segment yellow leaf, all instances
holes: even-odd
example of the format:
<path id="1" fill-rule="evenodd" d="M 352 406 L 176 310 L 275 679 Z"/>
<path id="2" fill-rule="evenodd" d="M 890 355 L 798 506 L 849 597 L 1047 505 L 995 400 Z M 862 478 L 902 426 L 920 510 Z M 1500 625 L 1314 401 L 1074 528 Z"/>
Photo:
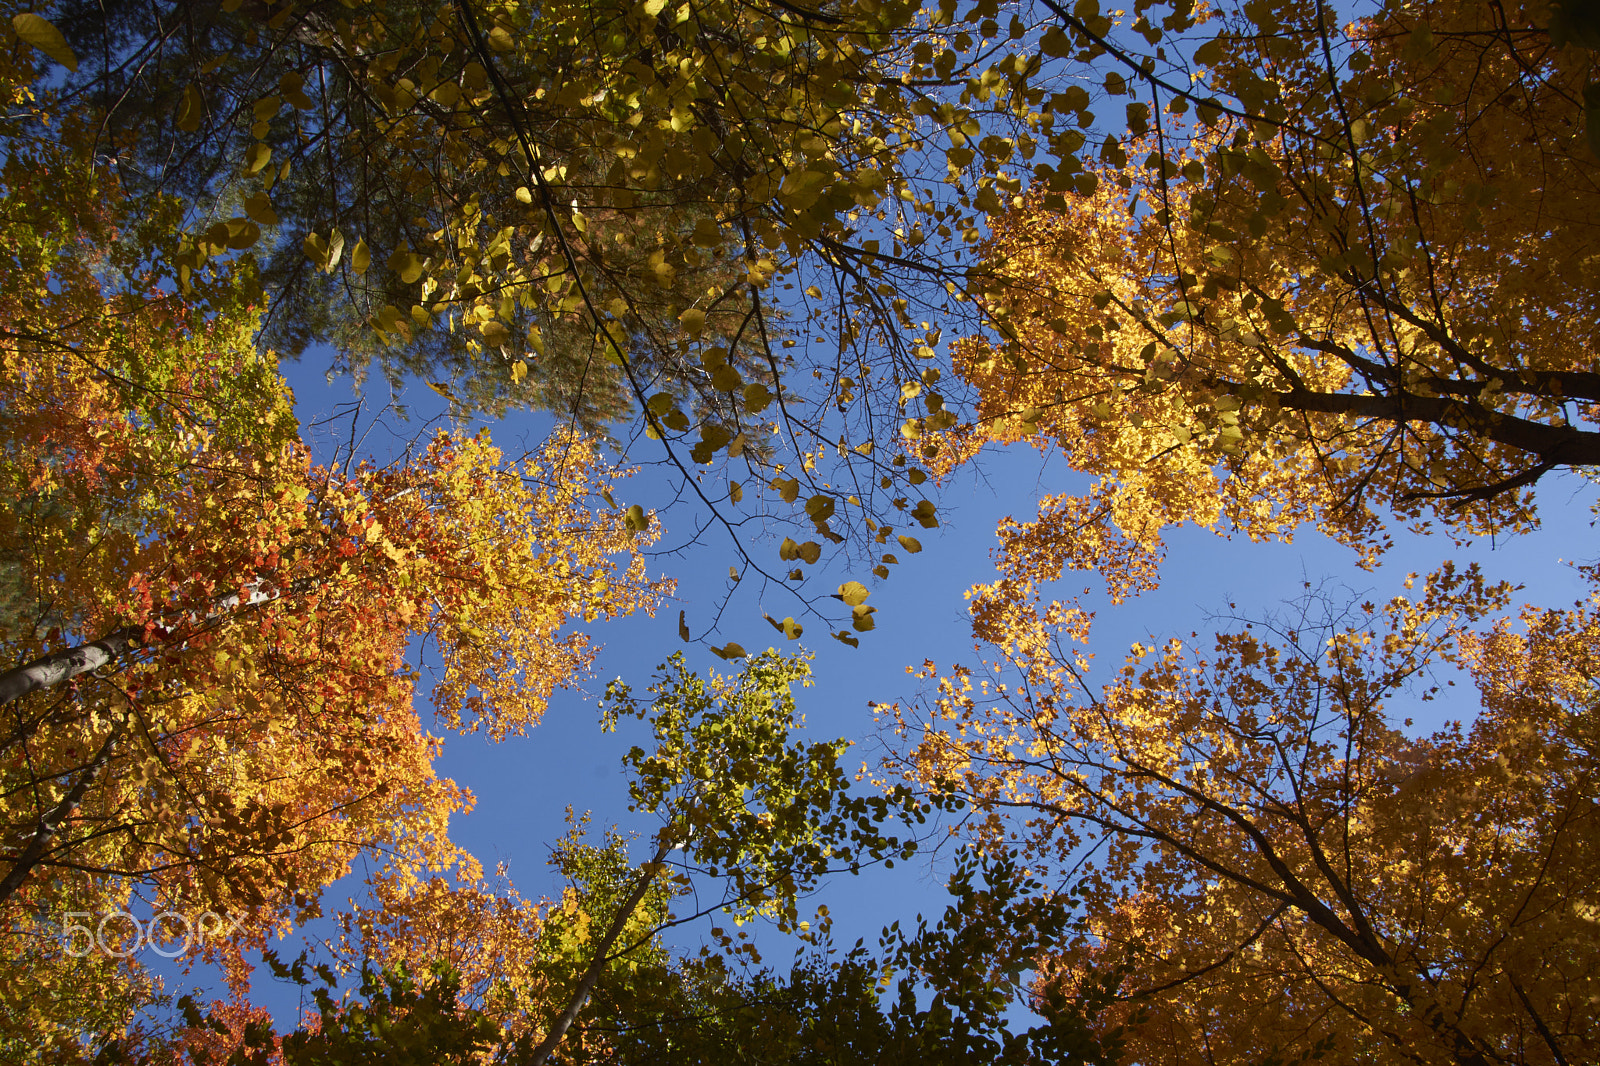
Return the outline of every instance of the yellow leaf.
<path id="1" fill-rule="evenodd" d="M 707 217 L 702 217 L 697 222 L 691 238 L 695 245 L 703 247 L 711 247 L 719 243 L 721 239 L 721 230 L 714 219 Z"/>
<path id="2" fill-rule="evenodd" d="M 194 132 L 198 130 L 204 117 L 204 101 L 202 93 L 197 84 L 191 83 L 184 92 L 175 116 L 177 127 L 184 132 Z"/>
<path id="3" fill-rule="evenodd" d="M 250 146 L 245 155 L 245 165 L 247 173 L 254 174 L 260 171 L 271 161 L 272 151 L 270 147 L 264 143 L 257 141 Z"/>
<path id="4" fill-rule="evenodd" d="M 78 67 L 78 60 L 57 28 L 36 13 L 22 13 L 13 17 L 13 26 L 17 37 L 75 73 Z"/>
<path id="5" fill-rule="evenodd" d="M 260 224 L 269 226 L 278 224 L 279 219 L 275 212 L 268 196 L 264 193 L 257 193 L 245 199 L 242 206 L 246 214 Z"/>
<path id="6" fill-rule="evenodd" d="M 836 596 L 852 608 L 862 605 L 869 595 L 868 590 L 860 582 L 850 581 L 839 586 Z"/>
<path id="7" fill-rule="evenodd" d="M 231 249 L 242 250 L 253 246 L 260 237 L 260 228 L 253 222 L 244 218 L 233 218 L 226 223 L 227 231 L 226 246 Z"/>
<path id="8" fill-rule="evenodd" d="M 402 282 L 409 284 L 416 282 L 420 279 L 424 270 L 423 259 L 408 249 L 403 248 L 398 250 L 389 257 L 388 264 L 389 269 L 399 275 Z"/>
<path id="9" fill-rule="evenodd" d="M 744 409 L 747 414 L 756 414 L 765 409 L 772 402 L 772 394 L 768 388 L 759 382 L 747 384 L 744 390 Z"/>
<path id="10" fill-rule="evenodd" d="M 791 617 L 784 618 L 781 622 L 769 616 L 764 616 L 768 622 L 788 639 L 798 639 L 803 632 L 803 627 Z"/>
<path id="11" fill-rule="evenodd" d="M 342 233 L 335 227 L 330 233 L 328 241 L 328 257 L 323 267 L 324 271 L 330 273 L 334 270 L 341 258 L 345 244 L 345 240 Z"/>

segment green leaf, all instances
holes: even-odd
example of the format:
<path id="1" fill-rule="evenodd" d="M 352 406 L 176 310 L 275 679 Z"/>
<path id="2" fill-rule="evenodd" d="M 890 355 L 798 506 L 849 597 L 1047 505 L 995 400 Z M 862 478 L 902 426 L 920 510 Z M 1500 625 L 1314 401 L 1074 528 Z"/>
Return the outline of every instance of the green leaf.
<path id="1" fill-rule="evenodd" d="M 13 27 L 18 38 L 74 72 L 78 69 L 78 61 L 59 30 L 41 16 L 31 12 L 19 14 L 13 17 Z"/>

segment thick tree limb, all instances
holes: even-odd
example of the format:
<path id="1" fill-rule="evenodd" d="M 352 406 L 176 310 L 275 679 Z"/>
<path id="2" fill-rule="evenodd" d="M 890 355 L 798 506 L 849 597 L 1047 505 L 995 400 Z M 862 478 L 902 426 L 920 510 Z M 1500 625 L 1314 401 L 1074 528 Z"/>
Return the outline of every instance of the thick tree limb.
<path id="1" fill-rule="evenodd" d="M 94 642 L 49 653 L 25 664 L 0 673 L 0 707 L 32 693 L 56 687 L 85 674 L 110 666 L 138 645 L 142 631 L 134 627 L 124 627 Z"/>
<path id="2" fill-rule="evenodd" d="M 1600 466 L 1600 433 L 1561 425 L 1551 425 L 1492 410 L 1472 401 L 1407 394 L 1397 396 L 1295 391 L 1272 394 L 1282 408 L 1309 413 L 1339 414 L 1390 421 L 1395 423 L 1424 422 L 1470 434 L 1481 439 L 1525 452 L 1552 466 Z M 1218 383 L 1221 387 L 1233 391 L 1226 383 Z"/>
<path id="3" fill-rule="evenodd" d="M 112 665 L 139 645 L 144 634 L 143 628 L 130 626 L 121 628 L 94 642 L 49 653 L 30 662 L 0 673 L 0 707 L 34 692 L 57 687 L 79 676 Z M 303 579 L 291 584 L 284 590 L 258 580 L 248 583 L 242 593 L 230 593 L 215 600 L 204 621 L 209 624 L 223 620 L 234 612 L 280 599 L 284 594 L 297 595 L 316 587 L 320 582 L 313 579 Z"/>
<path id="4" fill-rule="evenodd" d="M 529 1066 L 543 1066 L 563 1038 L 592 992 L 607 964 L 611 961 L 610 950 L 655 879 L 655 870 L 665 859 L 670 849 L 662 843 L 651 861 L 640 874 L 630 895 L 619 909 L 601 942 L 596 946 L 595 953 L 568 1005 L 553 1023 L 545 1039 L 537 1046 L 528 1060 Z"/>
<path id="5" fill-rule="evenodd" d="M 62 798 L 39 822 L 32 837 L 22 851 L 11 862 L 11 866 L 0 884 L 0 904 L 5 903 L 20 887 L 49 850 L 61 827 L 76 809 L 89 789 L 98 778 L 109 761 L 112 749 L 123 733 L 120 727 L 111 731 L 82 776 Z"/>

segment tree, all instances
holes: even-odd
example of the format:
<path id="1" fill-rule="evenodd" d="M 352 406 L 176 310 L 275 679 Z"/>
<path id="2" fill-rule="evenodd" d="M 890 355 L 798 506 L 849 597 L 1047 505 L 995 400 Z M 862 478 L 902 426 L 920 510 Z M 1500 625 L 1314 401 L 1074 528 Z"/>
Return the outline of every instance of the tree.
<path id="1" fill-rule="evenodd" d="M 1504 607 L 1508 591 L 1446 566 L 1413 597 L 1340 608 L 1309 594 L 1299 616 L 1219 634 L 1209 655 L 1195 639 L 1136 645 L 1119 677 L 1096 693 L 1070 623 L 1038 624 L 983 672 L 946 670 L 926 704 L 893 710 L 908 743 L 903 772 L 970 800 L 978 838 L 1021 848 L 1029 865 L 1082 875 L 1087 927 L 1044 954 L 1036 987 L 1067 996 L 1117 973 L 1117 1004 L 1097 1024 L 1122 1026 L 1129 1058 L 1145 1063 L 1282 1061 L 1322 1056 L 1338 1061 L 1575 1063 L 1595 1057 L 1594 983 L 1600 974 L 1591 927 L 1600 844 L 1596 782 L 1596 667 L 1600 660 L 1600 602 L 1589 570 L 1590 599 L 1567 611 L 1524 609 L 1518 628 L 1502 617 L 1484 631 L 1472 624 Z M 1445 697 L 1434 671 L 1464 670 L 1477 692 L 1476 718 L 1424 736 L 1400 727 L 1410 701 Z"/>
<path id="2" fill-rule="evenodd" d="M 448 728 L 504 735 L 535 724 L 552 689 L 582 673 L 591 653 L 581 633 L 564 633 L 567 621 L 651 607 L 659 586 L 645 582 L 638 555 L 618 568 L 609 553 L 635 551 L 640 535 L 585 508 L 589 492 L 604 484 L 592 453 L 571 439 L 552 442 L 545 454 L 507 471 L 485 439 L 439 438 L 410 468 L 340 475 L 287 464 L 302 477 L 254 491 L 202 482 L 188 484 L 184 523 L 146 545 L 129 569 L 101 574 L 125 585 L 117 630 L 140 633 L 134 654 L 60 692 L 46 690 L 14 703 L 6 821 L 21 844 L 8 860 L 4 889 L 37 910 L 79 885 L 144 886 L 156 904 L 246 916 L 247 942 L 292 913 L 314 913 L 315 896 L 361 852 L 376 854 L 398 876 L 458 859 L 444 832 L 449 813 L 470 803 L 469 795 L 431 772 L 439 744 L 424 733 L 411 703 L 415 677 L 400 658 L 413 635 L 429 635 L 439 647 L 442 671 L 434 688 L 435 717 Z"/>
<path id="3" fill-rule="evenodd" d="M 530 8 L 498 3 L 419 7 L 399 2 L 357 12 L 321 3 L 179 5 L 65 6 L 58 20 L 86 60 L 81 90 L 105 108 L 104 137 L 115 139 L 126 180 L 178 191 L 193 203 L 243 201 L 236 242 L 280 226 L 263 274 L 280 305 L 268 338 L 295 352 L 323 332 L 398 369 L 451 375 L 464 405 L 502 411 L 506 403 L 543 403 L 595 429 L 616 419 L 662 384 L 675 399 L 692 393 L 701 418 L 738 423 L 742 385 L 710 388 L 689 348 L 723 348 L 728 371 L 770 386 L 774 314 L 760 299 L 783 243 L 847 237 L 832 216 L 877 204 L 893 176 L 892 111 L 863 134 L 842 117 L 874 100 L 916 5 L 890 4 L 849 14 L 707 2 L 669 12 L 652 3 Z M 183 262 L 194 272 L 230 242 L 228 226 L 195 241 Z M 822 138 L 849 140 L 840 151 Z"/>
<path id="4" fill-rule="evenodd" d="M 606 720 L 649 714 L 655 749 L 634 748 L 624 760 L 635 772 L 632 791 L 638 809 L 664 820 L 645 863 L 630 862 L 627 839 L 612 830 L 597 845 L 584 839 L 585 817 L 551 857 L 570 882 L 561 899 L 537 905 L 473 876 L 420 879 L 400 871 L 375 878 L 373 900 L 340 916 L 344 931 L 332 961 L 348 972 L 359 962 L 368 1003 L 335 1002 L 336 972 L 326 965 L 315 967 L 322 1031 L 278 1037 L 244 1001 L 214 1003 L 205 1014 L 186 1000 L 184 1024 L 168 1035 L 150 1034 L 116 1042 L 106 1054 L 145 1061 L 169 1055 L 253 1062 L 282 1052 L 288 1062 L 369 1062 L 361 1055 L 412 1056 L 419 1062 L 476 1046 L 524 1066 L 611 1057 L 629 1043 L 623 1025 L 657 1011 L 695 1011 L 703 991 L 719 1006 L 739 996 L 719 958 L 680 964 L 659 941 L 664 928 L 723 910 L 739 925 L 762 916 L 804 933 L 797 906 L 825 874 L 907 854 L 912 846 L 880 830 L 885 819 L 917 820 L 922 810 L 904 789 L 889 796 L 857 794 L 838 762 L 847 741 L 795 742 L 790 735 L 801 723 L 790 688 L 810 676 L 804 657 L 769 652 L 749 659 L 733 677 L 691 675 L 680 657 L 663 666 L 648 713 L 619 681 L 610 690 Z M 696 877 L 721 879 L 722 889 L 708 907 L 696 896 L 696 914 L 672 914 L 675 899 L 687 897 Z M 304 959 L 288 967 L 271 959 L 276 974 L 307 987 L 311 982 Z M 713 930 L 727 948 L 744 939 Z M 432 974 L 421 985 L 407 975 Z"/>
<path id="5" fill-rule="evenodd" d="M 958 20 L 953 1 L 922 17 L 916 4 L 835 5 L 696 3 L 376 5 L 359 9 L 300 0 L 287 4 L 64 4 L 57 20 L 84 60 L 66 98 L 99 109 L 99 135 L 129 187 L 178 192 L 191 206 L 189 242 L 166 261 L 177 284 L 193 284 L 233 253 L 256 249 L 274 309 L 267 336 L 289 351 L 317 338 L 338 342 L 356 365 L 374 353 L 392 375 L 425 373 L 464 411 L 541 404 L 596 430 L 626 419 L 662 445 L 685 485 L 733 538 L 748 572 L 798 582 L 828 540 L 852 545 L 884 577 L 897 560 L 889 529 L 901 524 L 937 525 L 933 504 L 916 493 L 926 441 L 896 447 L 902 384 L 927 380 L 943 327 L 931 319 L 966 315 L 964 258 L 985 214 L 1022 188 L 1018 160 L 1033 156 L 1054 122 L 1022 20 L 1001 31 L 991 2 Z M 818 532 L 772 565 L 740 541 L 738 504 L 753 505 Z M 696 466 L 728 462 L 727 483 L 701 482 Z"/>
<path id="6" fill-rule="evenodd" d="M 1024 205 L 998 221 L 988 243 L 996 341 L 962 343 L 956 369 L 981 395 L 961 456 L 989 441 L 1033 443 L 1098 479 L 1088 492 L 1047 496 L 1036 521 L 1002 530 L 1004 569 L 1012 581 L 1048 580 L 1067 568 L 1100 568 L 1118 597 L 1155 583 L 1164 529 L 1188 523 L 1258 539 L 1286 537 L 1311 522 L 1370 560 L 1387 546 L 1386 515 L 1419 527 L 1437 521 L 1460 536 L 1520 531 L 1537 523 L 1532 486 L 1553 469 L 1592 473 L 1600 463 L 1593 244 L 1599 239 L 1600 171 L 1583 136 L 1588 51 L 1552 42 L 1541 6 L 1419 1 L 1390 3 L 1339 32 L 1326 5 L 1250 4 L 1217 11 L 1215 35 L 1190 48 L 1201 83 L 1177 88 L 1147 71 L 1107 75 L 1107 92 L 1128 94 L 1128 133 L 1104 141 L 1098 162 L 1034 185 Z"/>
<path id="7" fill-rule="evenodd" d="M 797 959 L 787 974 L 769 969 L 734 971 L 722 956 L 674 957 L 663 948 L 655 929 L 595 986 L 593 1004 L 558 1052 L 565 1063 L 708 1063 L 736 1060 L 764 1066 L 823 1066 L 827 1064 L 999 1063 L 1101 1066 L 1116 1061 L 1115 1044 L 1103 1044 L 1089 1033 L 1087 1021 L 1112 1000 L 1102 992 L 1070 1000 L 1050 996 L 1030 1004 L 1045 1022 L 1020 1031 L 1009 1013 L 1021 1003 L 1021 975 L 1032 963 L 1034 950 L 1072 925 L 1073 897 L 1044 894 L 1040 882 L 1021 876 L 1011 855 L 982 858 L 963 854 L 950 881 L 951 903 L 938 923 L 921 922 L 909 937 L 897 927 L 883 932 L 884 958 L 873 959 L 860 944 L 843 958 L 823 941 L 815 953 Z M 219 1002 L 203 1013 L 191 998 L 184 997 L 182 1041 L 162 1049 L 116 1044 L 104 1056 L 110 1062 L 160 1063 L 162 1051 L 246 1066 L 280 1060 L 288 1066 L 478 1061 L 472 1055 L 520 1066 L 537 1061 L 537 1031 L 507 1025 L 496 1000 L 540 986 L 519 984 L 484 1000 L 473 996 L 472 981 L 443 961 L 423 967 L 392 960 L 381 970 L 363 962 L 359 986 L 339 993 L 337 973 L 325 966 L 308 967 L 304 957 L 287 966 L 268 953 L 275 975 L 309 989 L 319 1012 L 315 1021 L 281 1037 L 260 1017 Z M 554 908 L 550 921 L 535 936 L 571 942 Z M 590 853 L 606 862 L 623 854 L 610 844 Z"/>
<path id="8" fill-rule="evenodd" d="M 135 963 L 78 962 L 64 922 L 119 910 L 136 891 L 153 909 L 236 918 L 237 936 L 210 945 L 233 957 L 282 922 L 316 913 L 318 893 L 364 852 L 393 874 L 458 861 L 445 827 L 471 796 L 432 772 L 439 741 L 426 735 L 412 703 L 417 678 L 401 658 L 414 638 L 431 638 L 439 656 L 434 715 L 446 728 L 503 736 L 535 725 L 553 689 L 582 675 L 593 653 L 577 623 L 653 606 L 665 585 L 647 580 L 639 549 L 654 536 L 604 500 L 617 478 L 590 443 L 566 433 L 511 464 L 484 437 L 438 436 L 392 468 L 311 464 L 273 357 L 255 347 L 247 280 L 227 269 L 186 298 L 157 288 L 146 270 L 171 215 L 150 217 L 66 137 L 9 155 L 0 212 L 8 255 L 0 264 L 0 568 L 6 594 L 0 624 L 7 668 L 0 671 L 0 906 L 4 906 L 6 988 L 17 996 L 0 1039 L 34 1049 L 90 1031 L 113 1032 L 151 994 Z M 92 966 L 107 983 L 86 1002 L 79 981 Z M 113 949 L 132 935 L 125 922 L 111 924 Z M 156 938 L 190 941 L 169 921 Z"/>
<path id="9" fill-rule="evenodd" d="M 798 907 L 825 875 L 910 855 L 915 846 L 879 829 L 886 820 L 920 821 L 921 809 L 904 789 L 886 796 L 857 794 L 839 762 L 849 742 L 792 740 L 802 723 L 791 688 L 810 683 L 806 657 L 769 651 L 742 661 L 735 675 L 694 675 L 679 654 L 661 667 L 645 707 L 619 679 L 609 687 L 602 719 L 610 729 L 625 716 L 649 720 L 654 750 L 636 746 L 625 757 L 634 809 L 662 820 L 644 863 L 630 863 L 626 839 L 612 831 L 601 846 L 585 843 L 576 832 L 552 857 L 573 886 L 560 903 L 539 913 L 511 905 L 488 912 L 475 886 L 429 885 L 382 891 L 373 907 L 353 914 L 344 950 L 349 956 L 422 967 L 446 958 L 460 972 L 469 1002 L 482 1005 L 511 1038 L 523 1040 L 525 1061 L 537 1066 L 557 1051 L 568 1031 L 584 1032 L 591 997 L 600 996 L 596 1011 L 633 994 L 636 971 L 655 972 L 667 963 L 657 938 L 661 928 L 724 911 L 736 925 L 766 917 L 783 933 L 810 930 Z M 438 939 L 434 914 L 483 913 L 492 920 L 470 931 L 465 952 Z M 673 913 L 672 901 L 696 884 L 695 877 L 718 887 L 696 895 L 696 914 Z M 714 931 L 724 948 L 743 954 L 745 936 Z"/>
<path id="10" fill-rule="evenodd" d="M 949 904 L 936 923 L 919 918 L 914 932 L 895 926 L 882 932 L 877 959 L 860 944 L 846 954 L 831 948 L 797 960 L 787 974 L 769 969 L 734 977 L 718 959 L 683 964 L 593 1026 L 608 1038 L 600 1053 L 575 1062 L 702 1064 L 739 1060 L 762 1066 L 844 1064 L 1099 1064 L 1118 1062 L 1115 1036 L 1103 1042 L 1090 1035 L 1087 1023 L 1107 1000 L 1091 990 L 1073 999 L 1027 996 L 1020 980 L 1038 953 L 1074 926 L 1075 899 L 1069 894 L 1054 894 L 1022 871 L 1007 852 L 981 857 L 969 851 L 960 856 L 948 882 Z M 1023 1029 L 1019 1023 L 1024 1005 L 1043 1022 Z"/>

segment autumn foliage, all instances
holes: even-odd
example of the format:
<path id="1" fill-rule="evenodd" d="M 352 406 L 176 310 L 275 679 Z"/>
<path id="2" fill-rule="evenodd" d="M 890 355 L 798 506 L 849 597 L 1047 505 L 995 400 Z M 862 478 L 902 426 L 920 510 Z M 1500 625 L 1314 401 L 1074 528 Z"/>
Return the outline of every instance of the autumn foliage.
<path id="1" fill-rule="evenodd" d="M 1596 1054 L 1588 1005 L 1600 967 L 1593 934 L 1597 856 L 1594 672 L 1600 649 L 1600 597 L 1565 611 L 1525 610 L 1520 621 L 1475 625 L 1504 606 L 1507 591 L 1446 567 L 1411 596 L 1348 606 L 1309 594 L 1299 614 L 1215 635 L 1137 645 L 1114 681 L 1095 688 L 1071 625 L 1044 626 L 979 669 L 926 670 L 937 683 L 924 703 L 886 708 L 906 742 L 903 773 L 969 798 L 975 838 L 1082 881 L 1088 926 L 1043 962 L 1037 988 L 1085 989 L 1111 974 L 1120 1005 L 1100 1018 L 1106 1034 L 1121 1033 L 1132 1061 L 1162 1063 L 1326 1054 L 1339 1061 L 1580 1062 Z M 1460 698 L 1437 685 L 1459 671 L 1477 695 L 1461 721 L 1427 736 L 1400 727 L 1411 702 Z"/>
<path id="2" fill-rule="evenodd" d="M 1007 3 L 457 0 L 449 4 L 64 0 L 46 12 L 0 8 L 0 521 L 0 1059 L 57 1063 L 656 1062 L 1126 1064 L 1332 1062 L 1562 1065 L 1600 1060 L 1600 702 L 1600 569 L 1575 565 L 1570 607 L 1511 609 L 1516 589 L 1454 563 L 1365 603 L 1309 583 L 1283 614 L 1227 618 L 1212 635 L 1155 633 L 1109 673 L 1096 670 L 1091 613 L 1051 585 L 1093 569 L 1118 605 L 1158 586 L 1173 529 L 1285 542 L 1315 526 L 1373 570 L 1401 535 L 1503 540 L 1533 531 L 1553 475 L 1580 485 L 1600 472 L 1600 19 L 1589 4 L 1394 0 L 1338 15 L 1324 3 Z M 637 731 L 622 762 L 641 841 L 571 810 L 552 899 L 488 872 L 450 836 L 473 794 L 435 769 L 449 737 L 520 739 L 594 666 L 598 625 L 657 608 L 676 587 L 645 565 L 663 527 L 644 504 L 618 504 L 616 449 L 651 449 L 692 518 L 677 552 L 729 536 L 727 598 L 800 590 L 793 616 L 763 618 L 787 642 L 820 625 L 852 648 L 897 625 L 863 572 L 885 580 L 943 524 L 942 497 L 987 450 L 1026 444 L 1067 472 L 1001 523 L 994 577 L 970 590 L 975 660 L 922 666 L 920 694 L 875 704 L 886 747 L 876 767 L 846 768 L 849 741 L 798 739 L 811 656 L 746 647 L 680 610 L 677 633 L 734 665 L 723 675 L 668 657 L 643 699 L 621 678 L 607 686 L 597 729 Z M 374 459 L 303 428 L 273 343 L 408 388 L 422 374 L 454 420 Z M 956 837 L 947 912 L 833 956 L 827 908 L 804 909 L 827 876 L 915 857 L 926 831 Z M 222 916 L 229 928 L 180 947 L 177 965 L 220 964 L 219 1000 L 173 999 L 133 956 L 73 951 L 63 920 L 118 913 Z M 464 420 L 535 407 L 559 417 L 545 442 L 513 457 Z M 251 1001 L 254 958 L 316 1005 L 295 1029 Z M 822 952 L 784 977 L 761 969 L 754 921 Z M 269 949 L 319 917 L 335 932 L 297 961 Z M 710 918 L 698 958 L 669 950 L 662 932 Z M 825 558 L 852 571 L 805 592 Z M 366 882 L 342 903 L 330 887 L 360 870 Z"/>
<path id="3" fill-rule="evenodd" d="M 230 915 L 230 937 L 209 944 L 242 983 L 242 950 L 319 911 L 321 891 L 365 855 L 392 882 L 472 862 L 449 841 L 449 817 L 471 806 L 470 793 L 433 772 L 441 742 L 424 725 L 503 736 L 536 725 L 554 689 L 582 676 L 593 653 L 579 625 L 654 606 L 667 585 L 647 579 L 639 550 L 655 535 L 632 529 L 603 500 L 619 476 L 584 439 L 560 434 L 536 452 L 510 462 L 484 436 L 436 435 L 395 466 L 317 466 L 300 440 L 289 393 L 271 355 L 255 348 L 256 315 L 221 288 L 207 306 L 156 289 L 116 243 L 136 222 L 109 176 L 66 151 L 47 177 L 41 160 L 14 153 L 6 164 L 4 283 L 0 283 L 0 373 L 4 378 L 0 475 L 8 501 L 0 525 L 6 599 L 0 625 L 12 680 L 78 646 L 105 651 L 100 668 L 10 688 L 0 749 L 0 820 L 6 839 L 0 894 L 7 920 L 5 1047 L 70 1045 L 80 1027 L 113 1035 L 153 993 L 135 964 L 65 958 L 58 916 L 142 902 L 154 911 Z M 413 707 L 419 676 L 405 655 L 424 638 L 438 658 L 431 715 Z M 85 965 L 105 970 L 99 995 L 83 1002 L 73 989 Z"/>
<path id="4" fill-rule="evenodd" d="M 989 442 L 1025 442 L 1062 453 L 1073 467 L 1098 479 L 1087 492 L 1046 496 L 1036 518 L 1003 529 L 1001 569 L 1011 581 L 1048 581 L 1067 569 L 1099 569 L 1119 598 L 1157 582 L 1164 530 L 1188 524 L 1257 539 L 1285 539 L 1313 524 L 1370 560 L 1388 545 L 1390 516 L 1417 527 L 1438 521 L 1461 536 L 1518 532 L 1537 523 L 1531 488 L 1548 471 L 1600 466 L 1594 265 L 1600 185 L 1583 131 L 1586 49 L 1554 47 L 1534 8 L 1447 2 L 1392 5 L 1338 33 L 1317 6 L 1250 4 L 1245 27 L 1225 20 L 1195 52 L 1206 92 L 1128 103 L 1129 133 L 1108 139 L 1076 180 L 1058 175 L 997 221 L 988 242 L 997 342 L 958 345 L 957 369 L 979 392 L 975 420 L 958 435 L 957 457 Z"/>

